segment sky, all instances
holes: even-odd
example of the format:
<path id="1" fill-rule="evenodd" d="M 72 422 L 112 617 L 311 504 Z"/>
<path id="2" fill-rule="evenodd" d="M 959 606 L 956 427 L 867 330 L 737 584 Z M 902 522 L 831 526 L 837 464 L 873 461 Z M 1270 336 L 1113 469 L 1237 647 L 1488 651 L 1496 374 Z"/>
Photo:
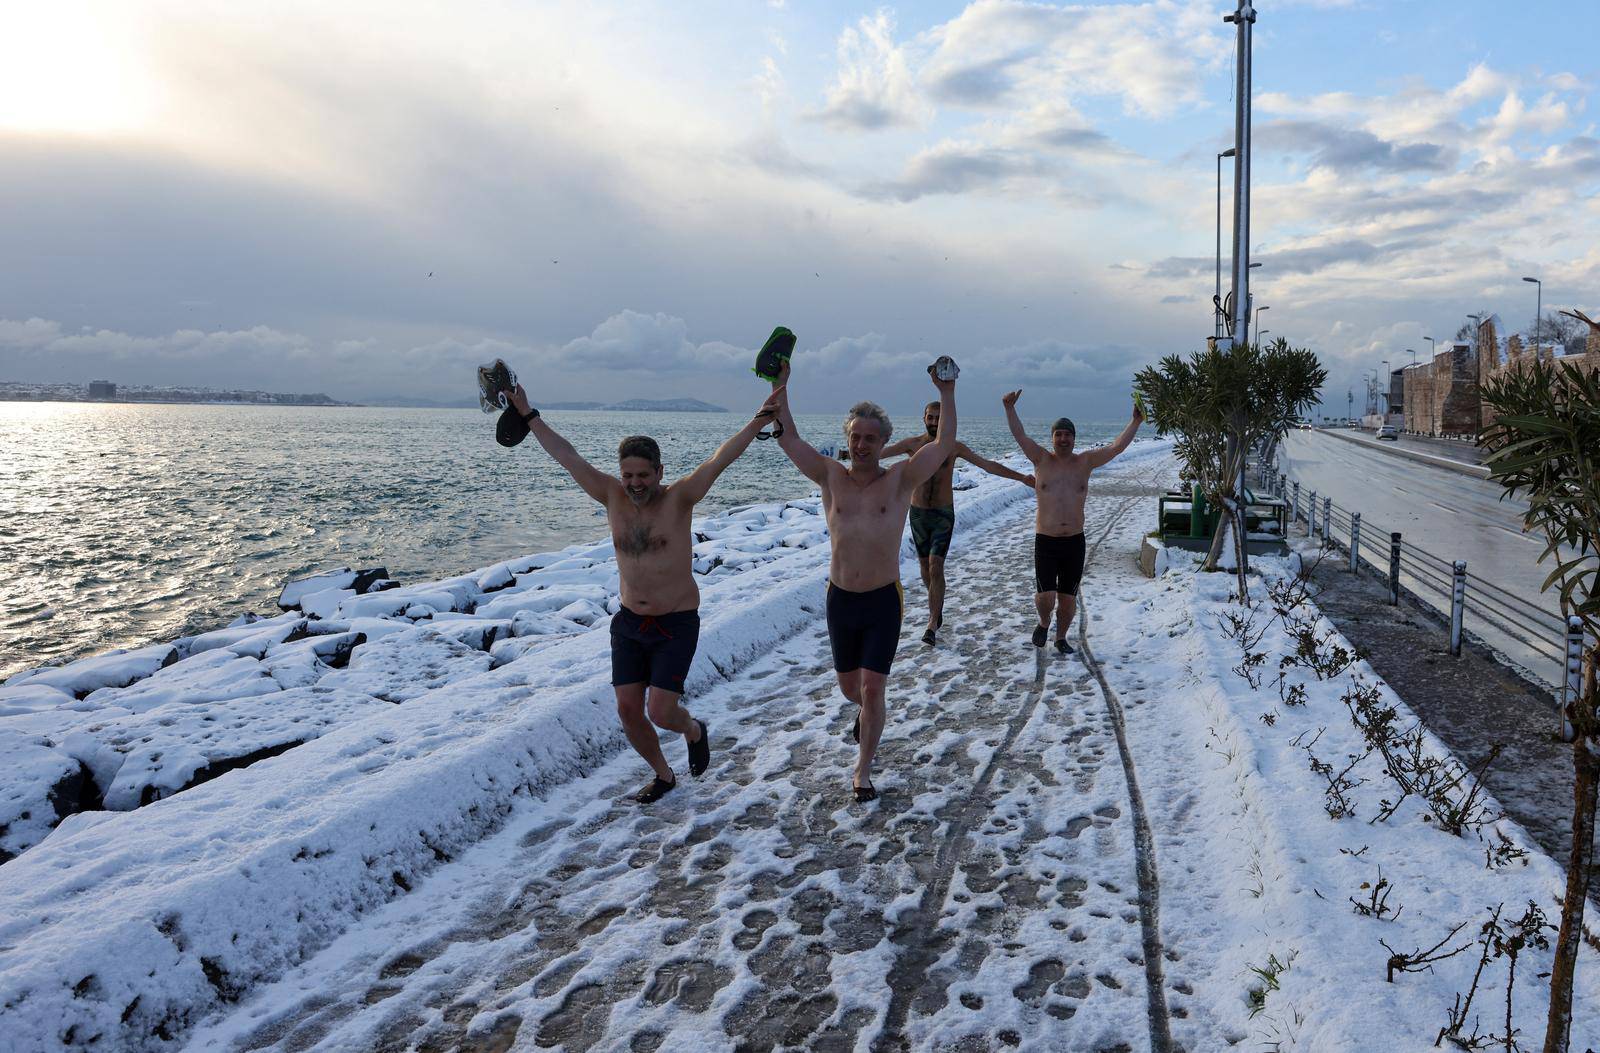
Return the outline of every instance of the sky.
<path id="1" fill-rule="evenodd" d="M 1114 421 L 1126 414 L 1132 374 L 1167 354 L 1197 351 L 1212 328 L 1218 151 L 1233 144 L 1233 3 L 1180 0 L 1062 4 L 993 0 L 885 5 L 799 0 L 620 2 L 245 0 L 0 0 L 0 380 L 179 384 L 322 392 L 347 400 L 470 398 L 475 365 L 503 356 L 539 402 L 687 396 L 753 410 L 763 394 L 748 366 L 775 324 L 798 333 L 792 399 L 800 410 L 829 413 L 865 397 L 906 413 L 934 395 L 922 367 L 942 353 L 962 363 L 961 407 L 992 416 L 1004 391 L 1020 387 L 1031 414 Z M 1600 308 L 1600 142 L 1590 104 L 1600 80 L 1600 4 L 1493 0 L 1260 0 L 1256 25 L 1253 286 L 1263 329 L 1320 353 L 1331 374 L 1323 402 L 1339 415 L 1364 374 L 1451 338 L 1470 311 L 1498 312 L 1513 329 L 1532 325 L 1538 276 L 1545 308 Z"/>

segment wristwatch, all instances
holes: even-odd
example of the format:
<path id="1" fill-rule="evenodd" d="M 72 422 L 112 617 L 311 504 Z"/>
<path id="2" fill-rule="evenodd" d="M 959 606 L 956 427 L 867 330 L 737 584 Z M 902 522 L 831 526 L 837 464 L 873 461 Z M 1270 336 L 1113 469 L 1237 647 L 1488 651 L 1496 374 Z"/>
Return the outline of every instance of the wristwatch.
<path id="1" fill-rule="evenodd" d="M 522 418 L 525 423 L 531 423 L 532 420 L 541 417 L 540 412 L 534 407 L 530 407 L 528 413 L 522 415 Z"/>

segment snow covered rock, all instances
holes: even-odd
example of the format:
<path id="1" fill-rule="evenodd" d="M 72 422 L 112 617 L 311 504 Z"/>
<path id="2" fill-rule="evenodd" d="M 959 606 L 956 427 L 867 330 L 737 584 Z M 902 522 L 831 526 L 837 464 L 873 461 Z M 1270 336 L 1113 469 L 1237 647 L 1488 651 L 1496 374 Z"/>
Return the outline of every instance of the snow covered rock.
<path id="1" fill-rule="evenodd" d="M 444 685 L 488 670 L 493 662 L 489 654 L 431 626 L 420 626 L 406 632 L 392 634 L 356 650 L 347 667 L 327 674 L 318 682 L 321 686 L 355 691 L 394 703 L 408 702 Z"/>
<path id="2" fill-rule="evenodd" d="M 310 636 L 304 639 L 278 645 L 270 649 L 263 663 L 272 679 L 283 689 L 309 686 L 318 682 L 330 670 L 342 667 L 347 664 L 353 651 L 367 640 L 363 634 L 355 630 Z"/>
<path id="3" fill-rule="evenodd" d="M 177 662 L 130 686 L 121 688 L 102 688 L 87 696 L 86 701 L 97 706 L 114 706 L 130 712 L 145 712 L 165 705 L 220 701 L 279 691 L 279 687 L 257 659 L 239 656 L 224 648 L 216 648 Z"/>
<path id="4" fill-rule="evenodd" d="M 252 617 L 225 628 L 176 641 L 181 657 L 187 657 L 217 648 L 226 648 L 239 655 L 260 658 L 271 644 L 279 642 L 304 629 L 305 619 L 292 611 L 272 618 Z"/>
<path id="5" fill-rule="evenodd" d="M 303 609 L 303 601 L 307 596 L 333 589 L 348 589 L 359 595 L 383 587 L 387 580 L 387 568 L 373 568 L 356 571 L 346 567 L 293 580 L 285 585 L 277 602 L 278 606 L 284 610 Z"/>
<path id="6" fill-rule="evenodd" d="M 0 863 L 4 863 L 41 841 L 65 817 L 94 804 L 97 797 L 93 783 L 83 765 L 69 754 L 53 747 L 41 736 L 20 734 L 0 727 L 0 772 L 5 773 L 0 788 Z"/>
<path id="7" fill-rule="evenodd" d="M 42 685 L 56 688 L 77 698 L 82 698 L 101 688 L 126 686 L 153 674 L 165 666 L 178 660 L 178 650 L 171 644 L 155 644 L 133 650 L 118 650 L 58 667 L 44 667 L 12 676 L 5 686 Z"/>
<path id="8" fill-rule="evenodd" d="M 0 687 L 0 718 L 49 710 L 70 704 L 74 701 L 73 696 L 57 688 L 44 684 L 24 684 L 16 687 Z"/>
<path id="9" fill-rule="evenodd" d="M 130 714 L 86 726 L 68 737 L 59 748 L 87 765 L 104 791 L 104 808 L 119 811 L 135 809 L 298 746 L 385 704 L 370 696 L 318 685 L 247 698 L 191 705 L 174 704 L 144 713 Z"/>

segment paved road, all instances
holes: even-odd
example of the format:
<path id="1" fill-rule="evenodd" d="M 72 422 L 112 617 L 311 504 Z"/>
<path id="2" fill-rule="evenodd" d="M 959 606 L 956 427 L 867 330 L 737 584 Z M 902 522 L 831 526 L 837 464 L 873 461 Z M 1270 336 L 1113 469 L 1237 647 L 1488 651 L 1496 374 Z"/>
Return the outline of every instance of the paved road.
<path id="1" fill-rule="evenodd" d="M 1481 464 L 1486 455 L 1485 451 L 1473 442 L 1417 435 L 1401 434 L 1397 440 L 1380 440 L 1387 444 L 1431 456 L 1447 458 L 1475 465 Z M 1348 438 L 1355 438 L 1372 443 L 1378 443 L 1374 432 L 1363 429 L 1338 429 L 1337 435 Z"/>
<path id="2" fill-rule="evenodd" d="M 1556 629 L 1560 614 L 1556 595 L 1538 591 L 1553 564 L 1536 562 L 1544 544 L 1542 537 L 1522 532 L 1522 501 L 1502 498 L 1504 491 L 1498 484 L 1423 464 L 1317 432 L 1291 431 L 1279 450 L 1279 468 L 1302 485 L 1302 493 L 1313 489 L 1347 511 L 1361 512 L 1364 524 L 1381 532 L 1401 531 L 1405 542 L 1445 561 L 1466 560 L 1469 573 L 1528 601 L 1546 615 L 1531 647 L 1469 607 L 1466 628 L 1552 684 L 1558 672 Z M 1436 578 L 1406 573 L 1405 584 L 1430 604 L 1449 604 L 1439 585 L 1449 571 L 1430 560 L 1418 556 L 1419 564 L 1432 568 Z M 1386 561 L 1387 556 L 1366 546 L 1364 555 Z M 1494 596 L 1486 590 L 1476 590 L 1488 600 Z"/>

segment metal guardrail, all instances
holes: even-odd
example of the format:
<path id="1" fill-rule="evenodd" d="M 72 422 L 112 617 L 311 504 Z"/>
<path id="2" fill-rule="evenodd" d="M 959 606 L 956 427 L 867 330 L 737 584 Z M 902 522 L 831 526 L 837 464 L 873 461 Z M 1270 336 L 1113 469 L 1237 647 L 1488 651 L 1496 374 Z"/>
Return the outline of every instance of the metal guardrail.
<path id="1" fill-rule="evenodd" d="M 1584 638 L 1581 620 L 1557 615 L 1470 571 L 1466 560 L 1447 560 L 1404 539 L 1401 532 L 1382 532 L 1357 511 L 1345 509 L 1274 467 L 1261 470 L 1268 492 L 1283 498 L 1289 506 L 1289 526 L 1304 522 L 1307 536 L 1318 540 L 1322 548 L 1346 551 L 1350 573 L 1360 572 L 1363 563 L 1387 582 L 1390 604 L 1399 604 L 1405 577 L 1412 595 L 1448 619 L 1450 654 L 1459 656 L 1469 613 L 1475 622 L 1511 639 L 1533 654 L 1557 663 L 1562 735 L 1570 740 L 1572 733 L 1567 706 L 1581 694 L 1580 676 Z"/>

